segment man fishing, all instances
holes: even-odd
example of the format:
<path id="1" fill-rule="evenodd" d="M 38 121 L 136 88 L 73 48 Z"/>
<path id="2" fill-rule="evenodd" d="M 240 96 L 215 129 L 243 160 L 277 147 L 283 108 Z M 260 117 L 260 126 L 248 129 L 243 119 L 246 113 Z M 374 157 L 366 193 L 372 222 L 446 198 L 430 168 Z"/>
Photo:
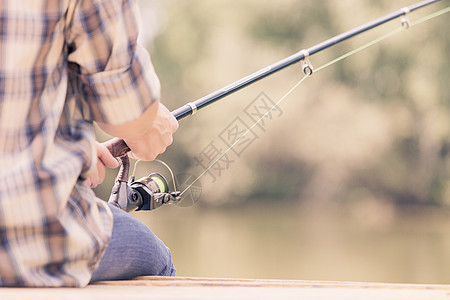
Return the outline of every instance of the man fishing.
<path id="1" fill-rule="evenodd" d="M 123 211 L 95 197 L 91 188 L 102 182 L 106 167 L 117 167 L 118 163 L 103 145 L 94 141 L 93 121 L 109 135 L 124 139 L 130 148 L 132 157 L 151 161 L 172 143 L 172 135 L 178 127 L 177 119 L 159 102 L 160 87 L 147 51 L 137 43 L 138 31 L 138 8 L 135 0 L 2 0 L 0 4 L 2 16 L 0 22 L 0 203 L 0 286 L 84 286 L 95 280 L 126 279 L 141 275 L 175 275 L 169 249 L 142 223 Z"/>

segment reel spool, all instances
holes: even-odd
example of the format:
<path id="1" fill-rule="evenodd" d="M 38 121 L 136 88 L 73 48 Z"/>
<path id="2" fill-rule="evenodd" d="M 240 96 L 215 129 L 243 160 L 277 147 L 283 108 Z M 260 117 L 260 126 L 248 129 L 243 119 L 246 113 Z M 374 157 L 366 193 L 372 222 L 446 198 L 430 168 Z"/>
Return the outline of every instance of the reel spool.
<path id="1" fill-rule="evenodd" d="M 127 179 L 128 175 L 129 163 L 128 155 L 120 157 L 121 166 L 118 174 L 108 202 L 127 212 L 143 210 L 153 210 L 165 204 L 178 203 L 181 199 L 179 191 L 170 192 L 168 183 L 164 176 L 158 173 L 152 173 L 146 177 L 143 177 L 135 181 L 132 175 L 128 181 Z M 165 163 L 160 162 L 168 168 L 173 178 L 173 173 Z M 174 183 L 174 189 L 176 190 L 175 181 Z"/>
<path id="2" fill-rule="evenodd" d="M 161 206 L 174 200 L 175 197 L 169 191 L 167 180 L 159 173 L 153 173 L 148 176 L 133 182 L 129 185 L 128 198 L 128 202 L 136 205 L 136 211 L 143 210 L 152 210 L 157 208 Z"/>

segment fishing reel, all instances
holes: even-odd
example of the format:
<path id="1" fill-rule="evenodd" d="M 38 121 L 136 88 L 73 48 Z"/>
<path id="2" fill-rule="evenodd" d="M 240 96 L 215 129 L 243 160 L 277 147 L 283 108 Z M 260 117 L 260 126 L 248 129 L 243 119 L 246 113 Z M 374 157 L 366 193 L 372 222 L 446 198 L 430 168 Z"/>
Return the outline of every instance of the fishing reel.
<path id="1" fill-rule="evenodd" d="M 128 181 L 129 165 L 129 159 L 127 155 L 119 157 L 120 167 L 119 172 L 117 176 L 108 202 L 117 207 L 128 212 L 132 211 L 147 210 L 153 210 L 165 204 L 171 204 L 178 203 L 181 199 L 180 191 L 176 191 L 175 181 L 173 174 L 169 167 L 164 163 L 160 161 L 163 164 L 168 168 L 171 174 L 174 185 L 174 191 L 170 192 L 167 180 L 160 173 L 153 173 L 136 181 L 133 174 Z"/>

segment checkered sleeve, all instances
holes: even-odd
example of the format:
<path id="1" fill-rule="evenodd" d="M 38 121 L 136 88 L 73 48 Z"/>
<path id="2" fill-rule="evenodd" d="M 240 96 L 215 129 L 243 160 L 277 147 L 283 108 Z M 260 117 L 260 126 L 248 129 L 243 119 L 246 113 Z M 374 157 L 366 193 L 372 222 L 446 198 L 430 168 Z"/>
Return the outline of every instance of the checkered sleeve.
<path id="1" fill-rule="evenodd" d="M 138 32 L 138 8 L 136 0 L 85 0 L 77 2 L 66 36 L 66 42 L 69 48 L 68 58 L 70 65 L 77 67 L 71 68 L 71 76 L 75 76 L 79 86 L 79 92 L 89 108 L 91 120 L 114 125 L 125 123 L 136 119 L 154 102 L 160 98 L 160 85 L 151 62 L 148 52 L 137 42 Z"/>

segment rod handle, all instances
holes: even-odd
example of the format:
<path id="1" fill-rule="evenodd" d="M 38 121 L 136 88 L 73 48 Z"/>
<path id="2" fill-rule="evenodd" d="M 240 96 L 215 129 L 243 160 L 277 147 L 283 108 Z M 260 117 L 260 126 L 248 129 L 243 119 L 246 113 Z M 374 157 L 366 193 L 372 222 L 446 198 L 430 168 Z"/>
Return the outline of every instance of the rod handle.
<path id="1" fill-rule="evenodd" d="M 123 139 L 118 138 L 114 138 L 110 140 L 104 143 L 104 144 L 110 152 L 114 157 L 121 157 L 127 154 L 130 150 L 130 149 Z"/>

